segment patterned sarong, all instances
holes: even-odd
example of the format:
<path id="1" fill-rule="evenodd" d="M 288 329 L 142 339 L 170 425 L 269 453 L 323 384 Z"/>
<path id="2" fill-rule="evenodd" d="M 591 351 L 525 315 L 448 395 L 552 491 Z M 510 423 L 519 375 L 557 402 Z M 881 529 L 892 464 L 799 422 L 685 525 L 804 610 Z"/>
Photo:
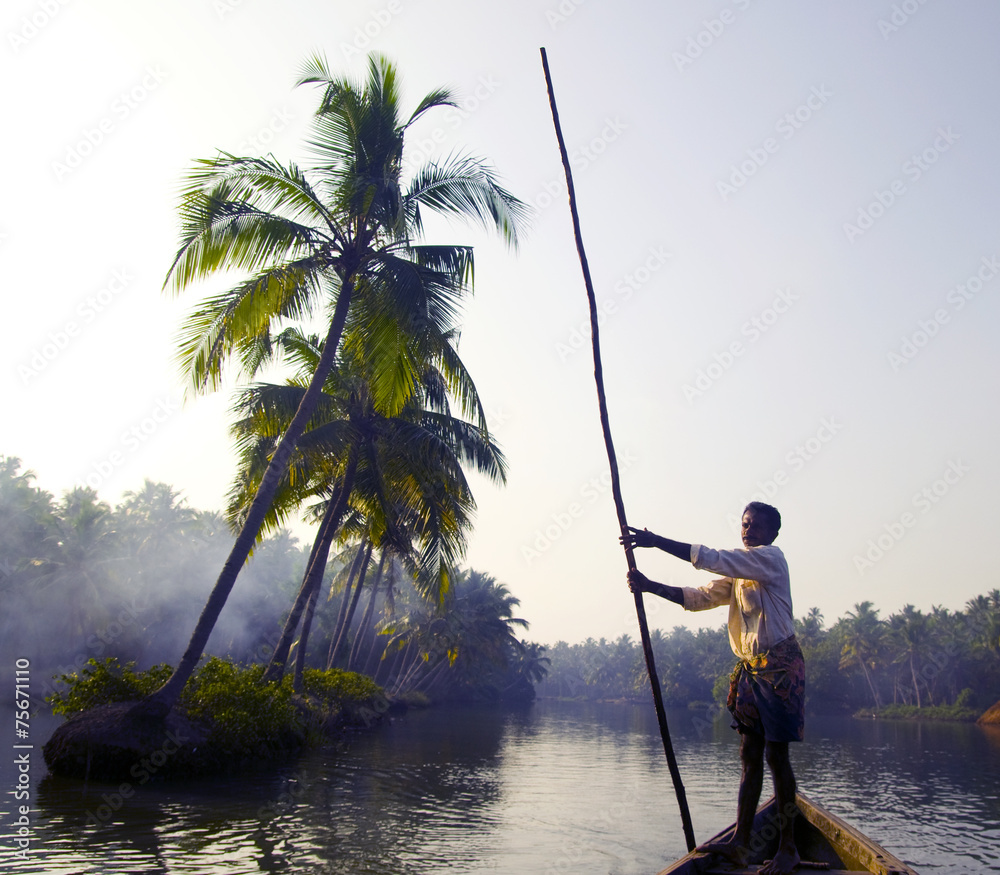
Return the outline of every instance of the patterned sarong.
<path id="1" fill-rule="evenodd" d="M 742 659 L 731 674 L 727 706 L 734 718 L 734 727 L 741 732 L 750 731 L 764 736 L 766 740 L 779 742 L 802 741 L 804 734 L 804 704 L 805 682 L 804 660 L 799 645 L 793 635 L 768 650 L 758 654 L 748 661 Z"/>

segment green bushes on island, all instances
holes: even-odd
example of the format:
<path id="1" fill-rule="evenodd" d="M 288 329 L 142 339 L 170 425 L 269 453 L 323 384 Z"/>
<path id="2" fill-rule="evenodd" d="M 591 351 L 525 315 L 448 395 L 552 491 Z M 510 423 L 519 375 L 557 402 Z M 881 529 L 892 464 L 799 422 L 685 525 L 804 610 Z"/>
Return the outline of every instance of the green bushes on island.
<path id="1" fill-rule="evenodd" d="M 191 678 L 178 703 L 177 710 L 205 731 L 204 743 L 237 762 L 241 758 L 273 757 L 300 748 L 305 742 L 347 726 L 368 724 L 386 712 L 390 704 L 383 690 L 368 677 L 342 670 L 306 670 L 302 694 L 294 693 L 290 675 L 275 683 L 262 683 L 263 665 L 240 666 L 214 657 L 204 662 Z M 162 663 L 144 671 L 136 671 L 134 663 L 121 664 L 112 656 L 101 661 L 92 658 L 80 671 L 61 676 L 61 688 L 47 698 L 54 713 L 69 717 L 106 705 L 139 701 L 160 685 L 173 669 Z"/>

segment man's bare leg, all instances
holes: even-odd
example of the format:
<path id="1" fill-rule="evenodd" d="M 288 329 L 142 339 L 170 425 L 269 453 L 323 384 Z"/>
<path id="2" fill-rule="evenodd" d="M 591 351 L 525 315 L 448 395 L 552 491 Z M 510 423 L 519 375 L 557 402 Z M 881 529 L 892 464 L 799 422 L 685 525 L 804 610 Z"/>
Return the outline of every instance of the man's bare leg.
<path id="1" fill-rule="evenodd" d="M 763 736 L 745 731 L 741 733 L 741 744 L 740 751 L 742 770 L 738 798 L 736 827 L 732 838 L 727 842 L 712 842 L 699 846 L 698 851 L 717 854 L 739 865 L 744 865 L 748 862 L 750 841 L 753 822 L 762 789 L 765 742 Z"/>
<path id="2" fill-rule="evenodd" d="M 764 750 L 766 760 L 773 777 L 776 805 L 779 816 L 779 847 L 773 859 L 765 864 L 760 870 L 761 875 L 787 875 L 797 868 L 800 862 L 794 838 L 794 828 L 797 809 L 795 802 L 796 784 L 789 757 L 788 742 L 766 742 Z"/>

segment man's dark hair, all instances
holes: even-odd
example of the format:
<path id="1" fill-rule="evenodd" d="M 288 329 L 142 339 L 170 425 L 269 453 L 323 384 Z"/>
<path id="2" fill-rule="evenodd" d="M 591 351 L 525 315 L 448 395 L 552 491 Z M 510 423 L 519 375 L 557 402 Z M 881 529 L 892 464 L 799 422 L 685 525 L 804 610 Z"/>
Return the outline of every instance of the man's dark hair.
<path id="1" fill-rule="evenodd" d="M 755 515 L 762 516 L 767 527 L 776 533 L 780 530 L 781 522 L 780 512 L 774 507 L 765 503 L 757 501 L 752 501 L 744 508 L 744 513 L 749 510 L 754 512 Z"/>

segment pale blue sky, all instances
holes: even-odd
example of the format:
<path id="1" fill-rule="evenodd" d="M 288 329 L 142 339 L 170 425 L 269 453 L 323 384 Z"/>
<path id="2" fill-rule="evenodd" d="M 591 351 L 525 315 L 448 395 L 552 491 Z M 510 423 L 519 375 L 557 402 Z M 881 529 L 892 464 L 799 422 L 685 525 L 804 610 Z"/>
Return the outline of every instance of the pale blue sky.
<path id="1" fill-rule="evenodd" d="M 831 622 L 865 598 L 888 614 L 908 603 L 957 609 L 1000 582 L 974 558 L 993 539 L 997 460 L 1000 287 L 997 84 L 1000 8 L 990 1 L 602 3 L 597 0 L 484 4 L 415 0 L 364 3 L 183 0 L 174 2 L 15 0 L 1 21 L 6 178 L 0 216 L 6 331 L 0 388 L 7 403 L 0 452 L 20 456 L 54 494 L 88 478 L 111 503 L 149 478 L 170 482 L 198 509 L 220 508 L 233 471 L 226 433 L 226 395 L 181 404 L 182 387 L 170 361 L 175 328 L 198 292 L 173 301 L 159 291 L 176 245 L 176 191 L 190 161 L 223 150 L 301 160 L 314 93 L 291 87 L 303 58 L 317 49 L 338 69 L 361 74 L 367 50 L 383 51 L 399 65 L 410 104 L 439 84 L 461 93 L 464 110 L 428 117 L 414 133 L 417 157 L 461 146 L 492 159 L 511 190 L 537 207 L 532 228 L 517 255 L 466 229 L 433 225 L 435 239 L 476 243 L 478 288 L 467 310 L 461 347 L 511 464 L 507 489 L 478 484 L 479 518 L 468 562 L 498 577 L 520 598 L 532 639 L 549 642 L 636 633 L 597 414 L 586 306 L 538 52 L 546 46 L 576 183 L 589 260 L 601 306 L 605 375 L 629 521 L 683 540 L 737 547 L 735 523 L 744 502 L 759 492 L 782 510 L 797 615 L 817 605 Z M 640 567 L 655 578 L 693 585 L 708 579 L 670 557 L 640 553 Z M 648 598 L 652 625 L 722 625 L 723 614 L 689 615 Z"/>

